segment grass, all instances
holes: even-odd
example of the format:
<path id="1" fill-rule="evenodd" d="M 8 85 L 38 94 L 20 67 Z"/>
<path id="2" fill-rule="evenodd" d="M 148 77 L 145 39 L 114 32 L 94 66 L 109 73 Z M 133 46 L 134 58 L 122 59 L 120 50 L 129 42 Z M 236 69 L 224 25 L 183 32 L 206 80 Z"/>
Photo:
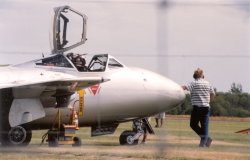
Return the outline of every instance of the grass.
<path id="1" fill-rule="evenodd" d="M 125 130 L 131 129 L 132 123 L 127 123 L 121 124 L 113 135 L 109 135 L 96 137 L 90 137 L 90 128 L 84 128 L 78 131 L 78 136 L 82 138 L 83 144 L 80 148 L 74 148 L 68 145 L 61 146 L 57 148 L 51 148 L 47 147 L 47 143 L 39 147 L 41 140 L 41 136 L 47 131 L 34 131 L 31 143 L 28 147 L 20 148 L 0 148 L 0 160 L 24 160 L 28 159 L 37 160 L 52 160 L 59 159 L 63 160 L 70 159 L 82 160 L 86 159 L 99 160 L 118 160 L 116 159 L 143 160 L 163 159 L 172 160 L 209 160 L 218 159 L 222 160 L 226 159 L 231 160 L 250 160 L 250 135 L 244 134 L 239 134 L 233 133 L 239 130 L 250 128 L 250 122 L 243 122 L 242 120 L 234 119 L 220 121 L 218 118 L 216 120 L 210 121 L 210 134 L 214 140 L 212 146 L 209 148 L 199 148 L 198 146 L 199 140 L 197 135 L 189 128 L 189 120 L 185 117 L 179 116 L 181 117 L 167 117 L 163 127 L 155 129 L 155 135 L 149 135 L 148 137 L 147 144 L 134 146 L 119 146 L 119 135 Z M 154 119 L 150 122 L 154 127 Z"/>

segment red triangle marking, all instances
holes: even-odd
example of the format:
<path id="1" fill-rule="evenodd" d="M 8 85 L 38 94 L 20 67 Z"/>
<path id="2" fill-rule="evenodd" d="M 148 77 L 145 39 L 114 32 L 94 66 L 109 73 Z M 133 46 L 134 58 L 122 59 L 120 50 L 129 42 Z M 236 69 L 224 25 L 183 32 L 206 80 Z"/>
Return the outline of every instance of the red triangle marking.
<path id="1" fill-rule="evenodd" d="M 90 89 L 95 96 L 96 94 L 99 89 L 100 85 L 98 84 L 99 85 L 91 86 Z"/>

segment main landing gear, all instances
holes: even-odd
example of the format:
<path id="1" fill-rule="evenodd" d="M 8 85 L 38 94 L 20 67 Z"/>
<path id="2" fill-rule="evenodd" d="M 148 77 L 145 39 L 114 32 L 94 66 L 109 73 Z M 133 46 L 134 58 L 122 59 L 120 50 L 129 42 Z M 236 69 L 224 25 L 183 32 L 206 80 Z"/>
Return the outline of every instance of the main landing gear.
<path id="1" fill-rule="evenodd" d="M 25 125 L 21 125 L 13 127 L 10 127 L 9 122 L 8 124 L 9 118 L 9 114 L 11 106 L 13 101 L 13 97 L 12 88 L 7 88 L 5 89 L 1 89 L 0 92 L 0 119 L 1 117 L 0 124 L 0 140 L 1 146 L 26 146 L 30 143 L 32 135 L 31 129 L 27 126 Z"/>
<path id="2" fill-rule="evenodd" d="M 30 143 L 32 136 L 32 130 L 27 127 L 21 126 L 11 127 L 8 131 L 5 130 L 2 134 L 1 140 L 2 146 L 26 146 Z"/>
<path id="3" fill-rule="evenodd" d="M 144 119 L 134 120 L 133 123 L 133 130 L 128 130 L 121 133 L 119 140 L 121 145 L 136 145 L 139 143 L 139 139 L 143 134 L 147 134 L 144 132 L 149 132 L 150 134 L 154 134 L 154 132 L 150 124 L 147 119 L 148 118 L 142 118 Z"/>

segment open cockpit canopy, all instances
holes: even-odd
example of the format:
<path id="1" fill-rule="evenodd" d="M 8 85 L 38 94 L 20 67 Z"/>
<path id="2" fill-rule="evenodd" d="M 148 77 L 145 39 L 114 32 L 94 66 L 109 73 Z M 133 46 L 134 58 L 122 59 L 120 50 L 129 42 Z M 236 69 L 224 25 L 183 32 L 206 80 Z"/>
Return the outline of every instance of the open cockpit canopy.
<path id="1" fill-rule="evenodd" d="M 85 43 L 86 39 L 86 34 L 87 16 L 79 12 L 68 6 L 62 6 L 54 9 L 55 12 L 53 24 L 53 47 L 52 54 L 57 54 L 65 52 L 77 47 Z"/>

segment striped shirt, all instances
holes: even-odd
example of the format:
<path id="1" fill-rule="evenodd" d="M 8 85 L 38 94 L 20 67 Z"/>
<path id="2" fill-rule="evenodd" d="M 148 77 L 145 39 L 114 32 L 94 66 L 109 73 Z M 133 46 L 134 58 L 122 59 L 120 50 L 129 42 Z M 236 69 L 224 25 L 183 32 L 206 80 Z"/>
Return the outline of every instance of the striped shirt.
<path id="1" fill-rule="evenodd" d="M 209 107 L 210 99 L 210 94 L 214 94 L 214 90 L 212 86 L 211 86 L 209 82 L 201 78 L 199 78 L 189 84 L 188 83 L 187 89 L 191 94 L 191 102 L 193 106 L 196 105 L 196 106 L 205 107 Z"/>

